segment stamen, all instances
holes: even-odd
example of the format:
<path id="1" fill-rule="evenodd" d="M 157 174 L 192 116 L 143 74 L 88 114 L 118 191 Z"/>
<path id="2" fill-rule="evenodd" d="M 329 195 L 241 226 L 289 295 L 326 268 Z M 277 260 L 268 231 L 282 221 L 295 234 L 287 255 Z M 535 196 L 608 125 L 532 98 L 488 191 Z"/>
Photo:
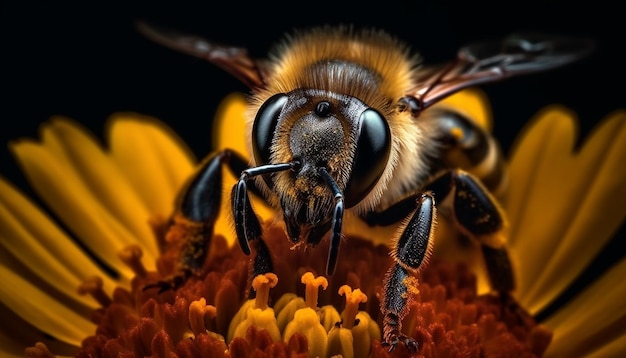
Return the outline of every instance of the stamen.
<path id="1" fill-rule="evenodd" d="M 165 218 L 160 215 L 155 214 L 148 219 L 148 223 L 154 235 L 157 245 L 161 252 L 165 251 L 166 245 L 166 240 L 165 240 L 170 224 L 167 218 Z"/>
<path id="2" fill-rule="evenodd" d="M 328 287 L 328 282 L 326 278 L 322 276 L 315 277 L 312 272 L 307 272 L 302 275 L 301 279 L 301 283 L 306 284 L 305 297 L 305 302 L 308 307 L 316 310 L 318 306 L 318 289 L 321 285 L 324 290 Z"/>
<path id="3" fill-rule="evenodd" d="M 108 307 L 111 304 L 112 300 L 103 290 L 103 281 L 101 277 L 97 276 L 92 276 L 84 280 L 78 288 L 78 294 L 83 295 L 89 294 L 91 296 L 104 308 Z"/>
<path id="4" fill-rule="evenodd" d="M 192 333 L 197 336 L 202 333 L 206 333 L 205 318 L 212 319 L 216 318 L 217 312 L 215 306 L 209 305 L 206 304 L 206 299 L 203 297 L 198 300 L 192 302 L 189 307 L 189 323 Z"/>
<path id="5" fill-rule="evenodd" d="M 25 349 L 25 356 L 27 357 L 48 358 L 54 358 L 55 356 L 50 352 L 45 344 L 41 342 L 37 342 L 34 347 L 29 347 Z"/>
<path id="6" fill-rule="evenodd" d="M 319 287 L 326 289 L 331 283 L 324 277 L 317 277 L 311 272 L 293 275 L 302 266 L 277 265 L 275 273 L 257 276 L 251 285 L 256 292 L 255 298 L 242 303 L 240 297 L 246 292 L 249 264 L 236 244 L 214 256 L 209 273 L 202 281 L 193 276 L 183 282 L 180 288 L 158 294 L 142 294 L 138 285 L 130 291 L 120 289 L 109 299 L 98 286 L 98 278 L 82 285 L 81 291 L 105 298 L 99 299 L 107 309 L 98 311 L 100 332 L 109 332 L 105 338 L 91 337 L 81 352 L 103 352 L 99 355 L 118 356 L 139 347 L 146 347 L 140 354 L 191 356 L 201 348 L 203 352 L 211 341 L 210 356 L 220 356 L 227 352 L 248 356 L 255 350 L 282 352 L 288 357 L 301 352 L 302 345 L 285 352 L 288 342 L 298 340 L 305 343 L 309 354 L 327 357 L 337 353 L 346 356 L 386 356 L 390 346 L 381 346 L 381 329 L 375 321 L 380 316 L 379 303 L 369 304 L 386 273 L 390 257 L 387 248 L 354 238 L 351 242 L 351 248 L 342 259 L 351 263 L 339 266 L 337 277 L 346 277 L 347 284 L 323 302 Z M 419 354 L 425 356 L 471 356 L 481 352 L 490 355 L 512 352 L 543 354 L 550 340 L 550 332 L 531 321 L 515 320 L 518 307 L 495 296 L 477 296 L 475 278 L 469 267 L 452 265 L 434 258 L 425 269 L 401 282 L 406 287 L 407 313 L 403 318 L 402 333 L 419 341 Z M 264 238 L 280 258 L 284 253 L 295 254 L 290 251 L 291 243 L 280 228 L 272 228 Z M 310 258 L 321 265 L 327 258 L 326 249 L 308 252 Z M 139 255 L 131 247 L 127 249 L 130 262 L 138 262 Z M 177 246 L 172 244 L 164 255 L 179 251 Z M 137 322 L 132 330 L 123 326 L 128 322 Z M 296 295 L 296 286 L 303 290 L 302 298 Z M 153 271 L 148 272 L 145 280 L 152 280 Z M 399 347 L 394 352 L 402 353 L 407 351 Z M 282 297 L 273 303 L 269 297 Z M 213 241 L 225 240 L 217 235 Z M 284 280 L 279 286 L 277 276 Z M 212 302 L 216 310 L 205 302 Z M 129 338 L 124 341 L 118 339 L 123 336 Z M 339 306 L 344 312 L 336 312 Z"/>
<path id="7" fill-rule="evenodd" d="M 553 336 L 553 332 L 549 330 L 546 326 L 540 324 L 532 328 L 527 340 L 531 351 L 538 356 L 543 356 L 548 347 L 552 340 Z"/>
<path id="8" fill-rule="evenodd" d="M 262 275 L 258 275 L 253 279 L 252 286 L 256 292 L 255 307 L 256 308 L 263 310 L 268 307 L 269 297 L 269 289 L 274 287 L 278 284 L 278 279 L 276 275 L 272 273 L 267 273 Z"/>
<path id="9" fill-rule="evenodd" d="M 281 333 L 278 326 L 274 310 L 268 306 L 269 294 L 269 290 L 277 285 L 278 281 L 277 275 L 270 273 L 258 275 L 252 280 L 252 286 L 256 292 L 256 298 L 247 301 L 249 306 L 244 304 L 237 314 L 244 318 L 237 323 L 233 331 L 232 336 L 233 341 L 237 338 L 244 338 L 249 339 L 250 329 L 252 327 L 260 331 L 265 330 L 269 337 L 268 342 L 277 342 L 281 341 Z M 235 322 L 235 318 L 231 322 L 231 328 Z M 229 328 L 229 336 L 231 331 Z"/>
<path id="10" fill-rule="evenodd" d="M 117 254 L 123 262 L 134 272 L 137 277 L 141 278 L 145 278 L 147 274 L 147 271 L 141 260 L 143 253 L 141 249 L 138 245 L 129 245 Z"/>
<path id="11" fill-rule="evenodd" d="M 344 285 L 339 288 L 338 294 L 346 296 L 346 306 L 342 314 L 343 318 L 343 327 L 348 329 L 352 329 L 354 325 L 357 313 L 359 312 L 359 304 L 362 303 L 367 302 L 367 296 L 359 288 L 353 291 L 351 287 L 347 285 Z"/>

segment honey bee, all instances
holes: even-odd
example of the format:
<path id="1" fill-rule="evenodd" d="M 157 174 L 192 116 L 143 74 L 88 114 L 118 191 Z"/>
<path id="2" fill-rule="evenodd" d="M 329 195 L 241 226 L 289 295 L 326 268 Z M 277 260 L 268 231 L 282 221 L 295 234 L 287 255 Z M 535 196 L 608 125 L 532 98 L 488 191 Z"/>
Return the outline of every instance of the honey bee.
<path id="1" fill-rule="evenodd" d="M 317 245 L 322 240 L 330 240 L 326 274 L 332 275 L 340 255 L 344 212 L 350 211 L 370 225 L 398 225 L 397 236 L 391 241 L 393 262 L 386 277 L 381 307 L 383 318 L 383 343 L 393 349 L 401 342 L 413 351 L 418 349 L 415 339 L 401 334 L 401 320 L 406 310 L 410 278 L 422 267 L 431 250 L 438 211 L 450 216 L 460 233 L 481 243 L 492 287 L 499 292 L 510 292 L 514 286 L 513 274 L 505 245 L 506 218 L 493 193 L 503 190 L 506 180 L 506 164 L 494 138 L 471 118 L 450 108 L 432 107 L 439 101 L 465 88 L 524 74 L 547 70 L 578 60 L 592 49 L 591 40 L 529 34 L 513 35 L 497 41 L 478 42 L 460 49 L 457 59 L 441 65 L 427 66 L 404 43 L 383 31 L 348 27 L 321 27 L 294 33 L 281 43 L 267 59 L 252 59 L 243 48 L 222 46 L 202 38 L 163 30 L 142 22 L 137 26 L 144 35 L 160 44 L 208 61 L 229 72 L 250 88 L 247 134 L 253 155 L 250 162 L 229 149 L 212 153 L 201 164 L 196 174 L 182 194 L 178 210 L 187 220 L 204 224 L 208 231 L 189 239 L 181 251 L 182 277 L 199 272 L 205 259 L 213 225 L 219 213 L 223 166 L 240 176 L 231 193 L 232 211 L 237 240 L 246 256 L 253 253 L 252 268 L 255 275 L 272 271 L 271 251 L 263 241 L 261 225 L 250 202 L 249 191 L 259 194 L 282 215 L 288 237 L 295 244 Z"/>

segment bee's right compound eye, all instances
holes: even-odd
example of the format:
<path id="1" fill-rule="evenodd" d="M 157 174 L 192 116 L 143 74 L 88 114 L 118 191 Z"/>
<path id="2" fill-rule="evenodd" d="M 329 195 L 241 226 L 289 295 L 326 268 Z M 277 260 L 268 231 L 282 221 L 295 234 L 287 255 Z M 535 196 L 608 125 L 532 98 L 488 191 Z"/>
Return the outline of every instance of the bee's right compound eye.
<path id="1" fill-rule="evenodd" d="M 288 99 L 287 95 L 281 93 L 272 96 L 261 106 L 254 121 L 252 132 L 252 143 L 256 165 L 261 165 L 268 164 L 270 160 L 272 140 L 282 110 Z"/>
<path id="2" fill-rule="evenodd" d="M 360 124 L 360 128 L 357 141 L 355 157 L 352 166 L 352 170 L 350 179 L 346 187 L 345 194 L 347 208 L 355 205 L 365 197 L 375 185 L 385 169 L 390 154 L 391 144 L 391 136 L 388 124 L 382 114 L 371 108 L 367 108 L 360 116 L 359 120 Z"/>

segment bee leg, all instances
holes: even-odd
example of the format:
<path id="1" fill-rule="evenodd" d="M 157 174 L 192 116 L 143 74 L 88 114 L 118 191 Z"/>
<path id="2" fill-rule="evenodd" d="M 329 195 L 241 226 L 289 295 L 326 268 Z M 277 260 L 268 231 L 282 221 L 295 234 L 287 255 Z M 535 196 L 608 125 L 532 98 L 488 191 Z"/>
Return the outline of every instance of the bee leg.
<path id="1" fill-rule="evenodd" d="M 386 274 L 384 285 L 384 298 L 381 302 L 381 310 L 383 314 L 383 345 L 389 346 L 389 352 L 393 351 L 402 340 L 409 350 L 417 351 L 418 345 L 415 340 L 401 333 L 401 322 L 406 313 L 408 302 L 412 293 L 416 292 L 417 281 L 414 275 L 428 256 L 432 246 L 432 238 L 434 231 L 436 211 L 434 198 L 430 192 L 425 192 L 417 197 L 416 201 L 412 202 L 417 206 L 409 217 L 409 221 L 403 229 L 392 250 L 392 256 L 395 262 Z"/>
<path id="2" fill-rule="evenodd" d="M 495 200 L 483 186 L 469 174 L 457 169 L 453 174 L 456 189 L 454 196 L 454 213 L 456 220 L 469 235 L 478 239 L 482 246 L 483 255 L 487 266 L 490 281 L 493 288 L 502 293 L 512 291 L 515 285 L 512 267 L 505 244 L 506 240 L 505 233 L 507 226 L 504 213 Z"/>
<path id="3" fill-rule="evenodd" d="M 504 243 L 504 231 L 506 227 L 505 216 L 491 193 L 502 193 L 507 183 L 506 163 L 501 150 L 494 139 L 483 127 L 460 113 L 447 109 L 432 109 L 438 128 L 438 139 L 442 149 L 440 165 L 439 169 L 444 169 L 448 172 L 437 178 L 430 184 L 439 202 L 454 189 L 454 207 L 452 211 L 461 232 L 478 240 L 481 244 L 492 287 L 501 293 L 510 292 L 514 287 L 514 283 L 511 265 Z"/>
<path id="4" fill-rule="evenodd" d="M 237 175 L 247 167 L 247 162 L 230 150 L 224 150 L 210 154 L 205 158 L 177 198 L 175 214 L 172 219 L 172 224 L 167 233 L 167 242 L 177 242 L 179 256 L 177 266 L 172 276 L 162 281 L 147 285 L 143 289 L 159 288 L 159 292 L 179 287 L 189 276 L 201 274 L 207 255 L 214 229 L 214 225 L 219 215 L 222 197 L 222 182 L 223 178 L 222 169 L 224 165 Z"/>
<path id="5" fill-rule="evenodd" d="M 428 185 L 427 189 L 433 191 L 440 202 L 450 194 L 452 198 L 452 214 L 455 223 L 461 233 L 478 241 L 481 245 L 482 251 L 487 268 L 491 285 L 496 290 L 501 293 L 507 293 L 514 289 L 514 279 L 512 267 L 505 244 L 505 233 L 508 225 L 503 211 L 487 189 L 471 174 L 460 169 L 456 169 L 445 172 Z"/>

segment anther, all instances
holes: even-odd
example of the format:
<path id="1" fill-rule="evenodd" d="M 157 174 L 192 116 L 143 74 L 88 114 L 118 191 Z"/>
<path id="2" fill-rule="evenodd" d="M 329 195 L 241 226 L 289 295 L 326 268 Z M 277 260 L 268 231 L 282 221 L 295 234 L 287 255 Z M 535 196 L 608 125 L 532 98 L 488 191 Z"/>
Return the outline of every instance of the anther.
<path id="1" fill-rule="evenodd" d="M 138 245 L 129 245 L 117 254 L 123 262 L 132 270 L 137 277 L 143 278 L 147 275 L 147 271 L 141 260 L 143 253 L 141 249 Z"/>
<path id="2" fill-rule="evenodd" d="M 268 307 L 269 297 L 269 290 L 277 285 L 278 281 L 277 275 L 270 273 L 265 273 L 267 274 L 258 275 L 253 279 L 252 284 L 253 289 L 256 291 L 255 304 L 255 308 L 264 310 Z"/>
<path id="3" fill-rule="evenodd" d="M 359 288 L 353 291 L 351 287 L 347 285 L 342 285 L 339 289 L 338 293 L 341 295 L 345 295 L 346 299 L 346 306 L 342 314 L 343 327 L 349 329 L 353 328 L 356 320 L 356 316 L 359 310 L 359 304 L 367 302 L 367 296 Z"/>
<path id="4" fill-rule="evenodd" d="M 111 304 L 112 300 L 103 290 L 103 281 L 101 277 L 97 276 L 94 276 L 87 278 L 80 284 L 78 288 L 78 294 L 83 295 L 89 294 L 91 296 L 104 308 L 108 307 Z"/>
<path id="5" fill-rule="evenodd" d="M 189 306 L 189 312 L 188 316 L 190 328 L 194 335 L 198 335 L 202 333 L 206 333 L 206 329 L 205 318 L 214 319 L 216 316 L 216 307 L 211 305 L 206 305 L 206 299 L 203 297 L 198 300 L 192 302 Z"/>
<path id="6" fill-rule="evenodd" d="M 307 307 L 311 308 L 315 310 L 318 308 L 318 290 L 320 286 L 325 290 L 328 286 L 328 281 L 325 277 L 321 276 L 315 277 L 312 272 L 307 272 L 301 276 L 301 283 L 306 284 L 305 295 L 305 302 Z"/>

